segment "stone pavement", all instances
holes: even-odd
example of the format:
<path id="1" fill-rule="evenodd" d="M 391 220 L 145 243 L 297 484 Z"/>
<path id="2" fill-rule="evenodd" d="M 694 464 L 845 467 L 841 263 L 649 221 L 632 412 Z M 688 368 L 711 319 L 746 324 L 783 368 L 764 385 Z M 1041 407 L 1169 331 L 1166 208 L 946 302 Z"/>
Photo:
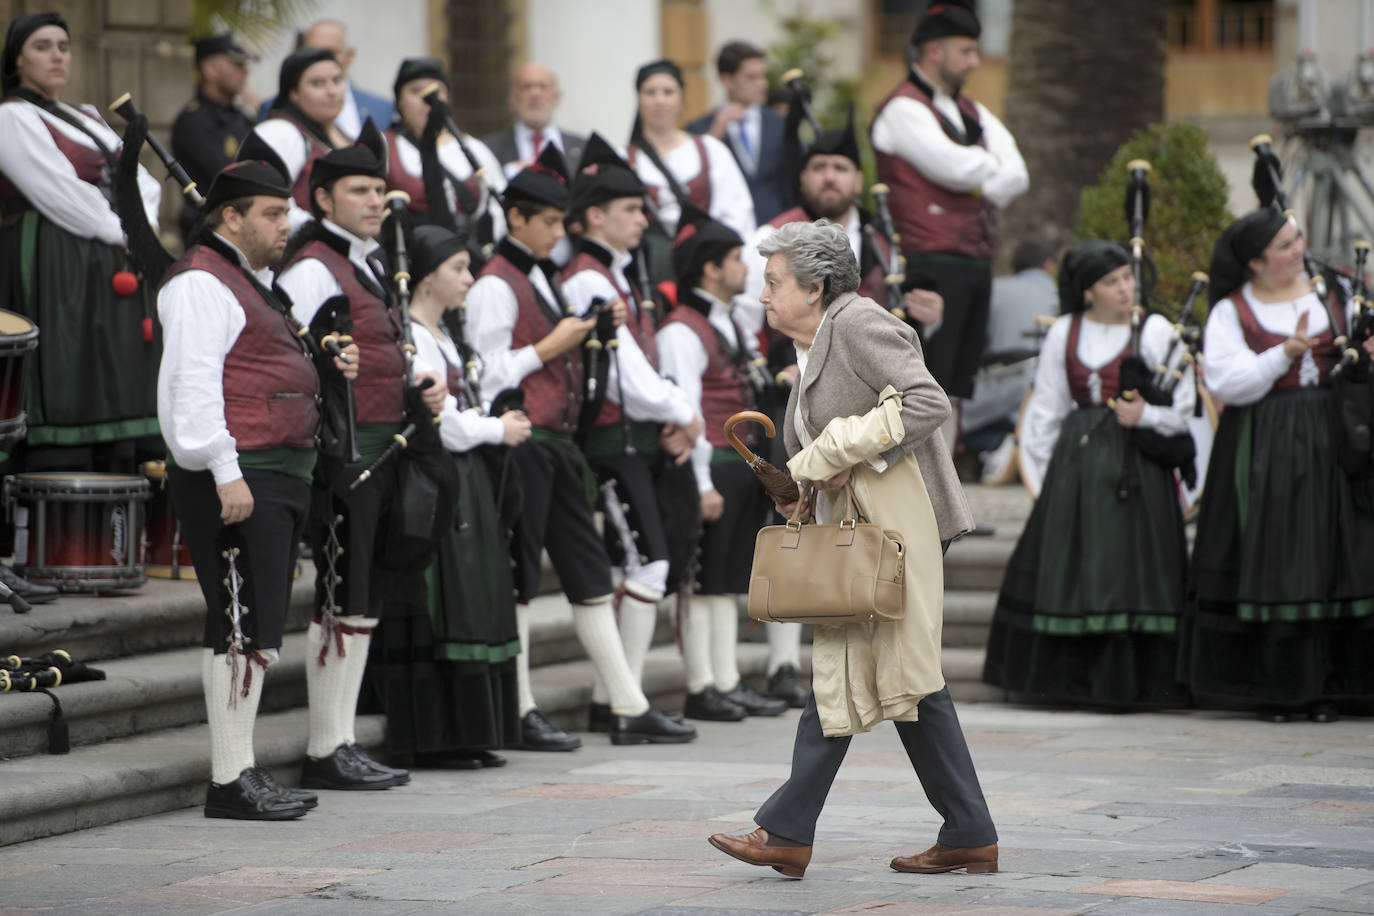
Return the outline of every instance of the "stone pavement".
<path id="1" fill-rule="evenodd" d="M 816 855 L 804 881 L 795 881 L 728 859 L 705 844 L 710 832 L 751 830 L 751 812 L 786 775 L 796 711 L 776 720 L 701 725 L 702 738 L 690 745 L 616 748 L 595 735 L 575 754 L 511 753 L 506 768 L 473 772 L 418 771 L 411 786 L 379 793 L 322 793 L 320 807 L 300 821 L 276 824 L 206 820 L 198 807 L 0 848 L 0 914 L 386 913 L 390 916 L 449 913 L 754 914 L 1227 914 L 1374 913 L 1374 719 L 1268 725 L 1237 714 L 1195 712 L 1113 715 L 969 703 L 960 712 L 1001 837 L 1000 874 L 903 875 L 888 870 L 888 858 L 927 847 L 939 827 L 889 726 L 855 739 L 819 826 Z"/>

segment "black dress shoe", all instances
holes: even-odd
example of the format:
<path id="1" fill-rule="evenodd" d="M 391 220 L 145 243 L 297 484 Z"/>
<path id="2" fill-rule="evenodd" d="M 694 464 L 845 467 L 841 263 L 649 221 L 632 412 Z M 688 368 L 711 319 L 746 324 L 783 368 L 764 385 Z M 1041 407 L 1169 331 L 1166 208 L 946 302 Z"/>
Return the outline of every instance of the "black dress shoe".
<path id="1" fill-rule="evenodd" d="M 352 743 L 341 748 L 358 763 L 377 772 L 393 777 L 399 780 L 395 785 L 404 785 L 410 783 L 410 775 L 407 770 L 386 765 L 374 759 L 363 750 L 359 744 Z"/>
<path id="2" fill-rule="evenodd" d="M 349 752 L 350 745 L 342 745 L 326 757 L 321 758 L 307 757 L 303 763 L 301 785 L 308 788 L 343 790 L 380 790 L 403 784 L 401 778 L 374 769 Z"/>
<path id="3" fill-rule="evenodd" d="M 785 700 L 767 698 L 760 695 L 742 679 L 733 690 L 723 694 L 724 698 L 744 708 L 750 716 L 770 717 L 782 715 L 789 707 Z"/>
<path id="4" fill-rule="evenodd" d="M 713 686 L 708 686 L 696 693 L 688 693 L 684 705 L 684 717 L 710 721 L 740 721 L 747 717 L 748 713 L 744 707 L 728 699 Z"/>
<path id="5" fill-rule="evenodd" d="M 52 586 L 31 583 L 17 574 L 8 566 L 0 564 L 0 582 L 7 586 L 16 594 L 30 604 L 46 603 L 57 599 L 59 595 L 59 589 Z"/>
<path id="6" fill-rule="evenodd" d="M 1310 705 L 1307 714 L 1308 720 L 1317 723 L 1332 723 L 1340 720 L 1340 715 L 1337 705 L 1331 702 L 1319 702 Z"/>
<path id="7" fill-rule="evenodd" d="M 267 777 L 265 771 L 255 766 L 243 770 L 235 781 L 224 784 L 209 783 L 204 811 L 205 817 L 253 820 L 282 820 L 298 818 L 307 812 L 304 805 L 283 795 L 279 787 Z"/>
<path id="8" fill-rule="evenodd" d="M 259 771 L 268 784 L 274 788 L 284 797 L 302 804 L 308 810 L 318 806 L 318 796 L 314 793 L 308 791 L 281 786 L 267 769 L 260 767 L 253 768 Z"/>
<path id="9" fill-rule="evenodd" d="M 554 727 L 542 714 L 538 709 L 533 709 L 523 717 L 521 725 L 521 739 L 518 749 L 536 751 L 573 751 L 581 746 L 581 738 Z"/>
<path id="10" fill-rule="evenodd" d="M 479 770 L 483 767 L 481 761 L 465 752 L 438 752 L 432 753 L 417 754 L 413 765 L 417 768 L 449 770 Z"/>
<path id="11" fill-rule="evenodd" d="M 617 745 L 628 745 L 648 743 L 684 743 L 694 740 L 697 736 L 696 730 L 690 726 L 675 721 L 669 716 L 651 706 L 644 714 L 635 717 L 623 716 L 615 716 L 612 721 L 611 742 Z"/>
<path id="12" fill-rule="evenodd" d="M 1257 717 L 1262 721 L 1278 724 L 1291 722 L 1291 714 L 1286 710 L 1275 708 L 1265 708 L 1258 711 Z"/>
<path id="13" fill-rule="evenodd" d="M 769 697 L 785 701 L 791 708 L 804 708 L 810 691 L 801 679 L 798 669 L 789 663 L 779 667 L 769 679 L 766 692 Z"/>
<path id="14" fill-rule="evenodd" d="M 591 702 L 589 706 L 589 720 L 588 731 L 596 733 L 605 733 L 610 731 L 612 715 L 609 704 Z"/>
<path id="15" fill-rule="evenodd" d="M 493 768 L 502 767 L 506 765 L 508 761 L 506 757 L 485 750 L 473 752 L 473 759 L 477 760 L 483 768 Z"/>

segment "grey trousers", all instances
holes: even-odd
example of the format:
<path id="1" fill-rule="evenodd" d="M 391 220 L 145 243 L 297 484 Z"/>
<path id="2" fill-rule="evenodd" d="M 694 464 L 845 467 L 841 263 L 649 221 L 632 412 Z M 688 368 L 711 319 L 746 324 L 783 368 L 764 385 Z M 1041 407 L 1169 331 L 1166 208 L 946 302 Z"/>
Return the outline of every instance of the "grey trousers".
<path id="1" fill-rule="evenodd" d="M 944 821 L 937 838 L 941 846 L 970 847 L 997 843 L 997 837 L 951 697 L 947 687 L 923 699 L 918 706 L 918 722 L 894 722 L 905 749 L 928 800 Z M 816 822 L 850 743 L 851 737 L 827 738 L 823 735 L 813 693 L 799 718 L 790 777 L 759 809 L 754 821 L 772 835 L 812 846 Z"/>

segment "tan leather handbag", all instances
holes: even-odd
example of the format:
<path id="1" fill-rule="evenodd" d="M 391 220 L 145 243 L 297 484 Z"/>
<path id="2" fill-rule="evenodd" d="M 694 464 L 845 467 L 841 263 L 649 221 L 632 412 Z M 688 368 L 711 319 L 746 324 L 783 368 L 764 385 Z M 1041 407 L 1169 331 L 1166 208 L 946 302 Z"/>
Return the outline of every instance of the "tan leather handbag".
<path id="1" fill-rule="evenodd" d="M 803 506 L 814 503 L 814 489 L 809 488 L 785 525 L 764 527 L 757 535 L 748 599 L 749 617 L 766 622 L 793 622 L 832 625 L 903 619 L 905 611 L 905 552 L 901 532 L 883 529 L 861 518 L 851 486 L 845 485 L 845 512 L 839 524 L 802 524 Z"/>

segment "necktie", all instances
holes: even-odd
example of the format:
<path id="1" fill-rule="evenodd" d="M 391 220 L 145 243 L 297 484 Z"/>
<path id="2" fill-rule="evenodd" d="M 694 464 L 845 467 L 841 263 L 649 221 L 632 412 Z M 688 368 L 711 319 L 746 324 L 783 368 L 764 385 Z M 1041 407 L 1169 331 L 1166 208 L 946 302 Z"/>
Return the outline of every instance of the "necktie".
<path id="1" fill-rule="evenodd" d="M 544 136 L 542 130 L 536 130 L 533 134 L 532 139 L 533 157 L 537 159 L 541 152 L 544 141 Z"/>

